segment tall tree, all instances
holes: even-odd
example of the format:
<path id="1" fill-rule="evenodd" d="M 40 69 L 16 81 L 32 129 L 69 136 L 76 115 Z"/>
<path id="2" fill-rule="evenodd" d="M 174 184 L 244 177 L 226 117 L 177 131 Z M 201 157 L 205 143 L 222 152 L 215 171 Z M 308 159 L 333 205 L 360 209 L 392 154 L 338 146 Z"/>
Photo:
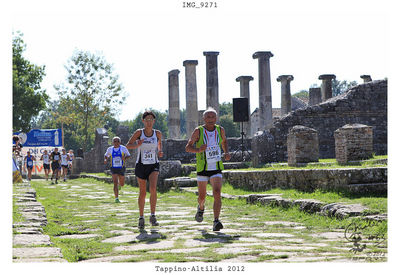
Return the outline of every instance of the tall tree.
<path id="1" fill-rule="evenodd" d="M 67 82 L 55 87 L 60 97 L 60 104 L 63 104 L 68 113 L 76 115 L 76 121 L 73 122 L 79 124 L 77 131 L 83 138 L 82 143 L 82 147 L 85 151 L 93 146 L 94 128 L 102 127 L 113 117 L 119 113 L 119 105 L 123 104 L 126 96 L 122 84 L 118 83 L 118 76 L 114 72 L 113 66 L 107 62 L 103 56 L 93 54 L 86 51 L 75 51 L 68 63 L 65 67 L 68 73 Z"/>
<path id="2" fill-rule="evenodd" d="M 33 118 L 38 115 L 40 111 L 46 108 L 46 102 L 49 98 L 45 90 L 41 88 L 40 84 L 45 74 L 45 66 L 38 66 L 33 64 L 23 57 L 23 54 L 26 49 L 26 45 L 22 38 L 23 34 L 19 32 L 15 34 L 13 33 L 12 47 L 13 53 L 13 131 L 28 131 L 32 128 L 31 125 Z"/>

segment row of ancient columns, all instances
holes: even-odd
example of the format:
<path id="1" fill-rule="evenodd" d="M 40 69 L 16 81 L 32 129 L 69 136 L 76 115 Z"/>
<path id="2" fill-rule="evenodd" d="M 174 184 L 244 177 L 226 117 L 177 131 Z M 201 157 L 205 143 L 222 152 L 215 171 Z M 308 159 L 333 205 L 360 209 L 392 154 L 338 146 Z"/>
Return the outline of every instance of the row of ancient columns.
<path id="1" fill-rule="evenodd" d="M 260 122 L 259 129 L 266 129 L 272 127 L 272 107 L 271 86 L 269 58 L 274 55 L 270 52 L 257 52 L 253 54 L 253 59 L 258 59 L 259 77 L 259 102 Z M 197 60 L 187 60 L 182 63 L 185 68 L 186 90 L 186 110 L 187 114 L 186 123 L 186 135 L 190 136 L 193 130 L 199 124 L 199 114 L 197 108 L 197 95 L 196 70 Z M 202 53 L 206 58 L 206 106 L 214 108 L 219 114 L 218 66 L 217 59 L 219 52 L 210 51 Z M 170 138 L 180 138 L 179 88 L 179 82 L 178 80 L 179 70 L 173 70 L 169 72 L 169 118 L 168 125 Z M 249 81 L 254 79 L 250 76 L 241 76 L 236 79 L 240 84 L 240 96 L 248 98 L 250 103 Z M 244 125 L 246 135 L 250 137 L 250 132 L 251 126 L 249 121 Z M 250 105 L 248 109 L 250 113 Z"/>
<path id="2" fill-rule="evenodd" d="M 309 91 L 309 105 L 315 105 L 327 100 L 328 99 L 332 97 L 332 82 L 336 77 L 335 75 L 331 74 L 326 74 L 318 76 L 321 81 L 322 79 L 321 87 L 315 88 L 310 88 Z M 372 81 L 372 79 L 370 75 L 361 75 L 360 78 L 362 78 L 364 83 Z"/>
<path id="3" fill-rule="evenodd" d="M 186 92 L 186 134 L 189 138 L 194 129 L 199 125 L 199 116 L 197 100 L 197 91 L 196 68 L 198 64 L 198 60 L 186 60 L 182 63 L 185 68 Z M 178 80 L 179 70 L 170 70 L 168 79 L 169 85 L 169 117 L 168 122 L 169 134 L 169 138 L 180 139 L 180 120 L 179 97 L 179 82 Z M 213 107 L 219 114 L 218 76 L 217 56 L 220 52 L 202 52 L 206 57 L 206 103 L 207 107 Z"/>
<path id="4" fill-rule="evenodd" d="M 274 56 L 270 51 L 260 51 L 253 54 L 253 59 L 258 59 L 259 101 L 259 122 L 258 129 L 263 130 L 271 128 L 273 123 L 272 106 L 272 101 L 270 64 L 269 59 Z M 198 64 L 198 60 L 186 60 L 182 63 L 185 68 L 186 92 L 186 134 L 188 138 L 201 121 L 200 110 L 198 112 L 197 97 L 196 67 Z M 219 114 L 218 66 L 217 59 L 219 52 L 212 51 L 202 52 L 206 59 L 206 106 L 214 108 Z M 168 123 L 169 133 L 169 137 L 175 139 L 180 138 L 180 120 L 179 97 L 179 79 L 178 81 L 179 70 L 173 70 L 169 72 L 169 119 Z M 332 80 L 337 77 L 331 73 L 318 76 L 322 83 L 320 88 L 310 88 L 309 93 L 309 105 L 317 104 L 332 97 Z M 276 80 L 281 83 L 281 115 L 283 116 L 291 111 L 291 99 L 290 82 L 295 78 L 291 75 L 281 75 Z M 238 76 L 235 81 L 240 82 L 240 97 L 247 97 L 249 104 L 248 108 L 249 112 L 248 116 L 250 119 L 250 99 L 249 82 L 254 79 L 252 76 Z M 244 123 L 244 131 L 246 136 L 250 137 L 251 131 L 251 123 L 250 121 Z M 362 75 L 361 78 L 366 82 L 371 81 L 370 75 Z"/>

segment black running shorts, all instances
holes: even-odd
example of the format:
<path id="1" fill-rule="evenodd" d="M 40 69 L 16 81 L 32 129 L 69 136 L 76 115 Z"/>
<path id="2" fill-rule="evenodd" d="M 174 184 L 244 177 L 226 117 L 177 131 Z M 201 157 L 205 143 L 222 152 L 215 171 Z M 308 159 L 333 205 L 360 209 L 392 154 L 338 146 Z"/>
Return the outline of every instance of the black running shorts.
<path id="1" fill-rule="evenodd" d="M 203 176 L 210 177 L 214 175 L 222 173 L 221 170 L 217 170 L 207 171 L 205 170 L 201 172 L 197 172 L 198 177 L 199 176 Z"/>
<path id="2" fill-rule="evenodd" d="M 60 164 L 57 162 L 52 162 L 51 165 L 52 170 L 54 171 L 58 169 L 60 169 Z"/>
<path id="3" fill-rule="evenodd" d="M 50 170 L 50 164 L 43 164 L 43 168 L 46 170 Z"/>
<path id="4" fill-rule="evenodd" d="M 135 175 L 139 178 L 148 180 L 149 177 L 151 173 L 156 171 L 157 173 L 159 170 L 159 163 L 151 164 L 147 164 L 137 163 L 135 167 Z"/>
<path id="5" fill-rule="evenodd" d="M 115 168 L 111 167 L 110 170 L 112 174 L 117 174 L 119 175 L 124 176 L 125 172 L 125 169 L 127 168 L 123 167 L 119 168 Z"/>

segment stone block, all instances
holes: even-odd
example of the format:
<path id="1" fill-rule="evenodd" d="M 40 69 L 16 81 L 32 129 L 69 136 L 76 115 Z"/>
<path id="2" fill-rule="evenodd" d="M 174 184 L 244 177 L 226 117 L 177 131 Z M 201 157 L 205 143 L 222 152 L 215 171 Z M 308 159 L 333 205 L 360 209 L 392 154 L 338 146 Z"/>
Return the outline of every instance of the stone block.
<path id="1" fill-rule="evenodd" d="M 82 172 L 83 172 L 84 167 L 83 158 L 81 157 L 75 157 L 75 158 L 72 163 L 72 169 L 71 174 L 74 175 L 78 175 Z"/>
<path id="2" fill-rule="evenodd" d="M 335 151 L 336 159 L 339 164 L 344 164 L 350 161 L 360 160 L 365 159 L 371 158 L 373 154 L 373 131 L 371 126 L 360 124 L 348 124 L 334 131 L 335 143 Z"/>
<path id="3" fill-rule="evenodd" d="M 318 134 L 316 130 L 311 128 L 299 125 L 290 128 L 287 139 L 288 161 L 288 165 L 295 166 L 299 164 L 311 162 L 317 162 L 319 158 L 319 151 Z"/>

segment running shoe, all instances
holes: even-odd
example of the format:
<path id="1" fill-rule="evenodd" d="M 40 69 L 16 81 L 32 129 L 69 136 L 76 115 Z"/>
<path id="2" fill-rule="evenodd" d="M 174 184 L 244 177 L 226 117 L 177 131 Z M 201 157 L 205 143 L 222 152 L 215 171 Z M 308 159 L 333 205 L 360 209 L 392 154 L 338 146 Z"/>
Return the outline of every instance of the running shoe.
<path id="1" fill-rule="evenodd" d="M 202 210 L 201 211 L 199 206 L 198 204 L 197 211 L 197 212 L 195 216 L 195 220 L 198 222 L 202 222 L 203 220 L 204 209 Z"/>
<path id="2" fill-rule="evenodd" d="M 65 181 L 63 182 L 66 182 L 66 178 L 62 179 Z"/>
<path id="3" fill-rule="evenodd" d="M 120 203 L 119 199 L 117 197 L 115 200 L 115 203 Z"/>
<path id="4" fill-rule="evenodd" d="M 149 221 L 152 226 L 158 226 L 159 224 L 157 221 L 156 217 L 155 215 L 151 215 Z"/>
<path id="5" fill-rule="evenodd" d="M 144 229 L 145 225 L 145 221 L 144 218 L 140 217 L 139 219 L 138 226 L 139 229 Z"/>
<path id="6" fill-rule="evenodd" d="M 221 222 L 217 219 L 215 221 L 214 219 L 213 227 L 213 231 L 219 231 L 224 228 L 223 227 L 223 226 Z"/>

